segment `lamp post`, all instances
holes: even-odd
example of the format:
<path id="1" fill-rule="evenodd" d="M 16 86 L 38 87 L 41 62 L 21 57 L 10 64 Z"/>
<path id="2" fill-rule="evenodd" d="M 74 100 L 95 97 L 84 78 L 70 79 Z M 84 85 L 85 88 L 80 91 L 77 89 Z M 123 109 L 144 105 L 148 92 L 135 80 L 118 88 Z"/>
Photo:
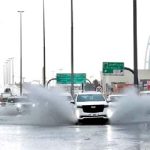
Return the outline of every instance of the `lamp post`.
<path id="1" fill-rule="evenodd" d="M 20 95 L 22 95 L 22 13 L 25 11 L 18 11 L 20 15 Z"/>
<path id="2" fill-rule="evenodd" d="M 11 84 L 14 85 L 14 57 L 10 57 L 12 58 L 9 58 L 10 64 L 10 69 L 11 79 L 10 77 L 11 81 Z"/>
<path id="3" fill-rule="evenodd" d="M 5 87 L 6 84 L 6 64 L 4 64 L 3 67 L 3 83 Z"/>
<path id="4" fill-rule="evenodd" d="M 9 58 L 7 61 L 7 67 L 8 79 L 8 85 L 12 84 L 11 83 L 11 63 Z"/>
<path id="5" fill-rule="evenodd" d="M 71 0 L 71 94 L 73 97 L 74 93 L 74 46 L 73 39 L 74 41 L 73 36 L 74 38 L 73 34 L 74 36 L 73 32 L 74 34 L 73 29 L 73 0 Z"/>
<path id="6" fill-rule="evenodd" d="M 43 85 L 45 88 L 46 84 L 46 57 L 45 44 L 45 9 L 44 0 L 43 1 L 43 71 L 42 69 L 43 73 Z"/>
<path id="7" fill-rule="evenodd" d="M 138 59 L 137 52 L 137 1 L 135 0 L 133 0 L 133 37 L 134 51 L 133 55 L 134 59 L 133 57 L 134 61 L 134 85 L 137 86 L 138 86 L 138 64 L 137 57 Z"/>
<path id="8" fill-rule="evenodd" d="M 8 84 L 9 80 L 8 82 L 8 62 L 7 60 L 4 64 L 3 68 L 3 72 L 4 82 L 4 86 Z"/>
<path id="9" fill-rule="evenodd" d="M 6 85 L 10 84 L 14 85 L 14 57 L 10 58 L 8 58 L 8 61 L 7 59 L 3 66 L 3 75 L 4 85 L 8 84 Z"/>
<path id="10" fill-rule="evenodd" d="M 14 86 L 14 58 L 11 58 L 12 62 L 12 83 Z"/>

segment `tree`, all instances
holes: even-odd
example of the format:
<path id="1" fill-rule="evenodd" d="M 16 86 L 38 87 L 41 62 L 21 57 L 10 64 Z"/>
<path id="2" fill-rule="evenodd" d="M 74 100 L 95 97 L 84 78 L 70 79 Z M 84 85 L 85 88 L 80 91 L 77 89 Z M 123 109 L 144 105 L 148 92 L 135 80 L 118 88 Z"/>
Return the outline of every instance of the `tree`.
<path id="1" fill-rule="evenodd" d="M 97 87 L 100 86 L 99 81 L 97 79 L 93 80 L 93 83 L 92 83 L 95 89 L 95 91 Z"/>

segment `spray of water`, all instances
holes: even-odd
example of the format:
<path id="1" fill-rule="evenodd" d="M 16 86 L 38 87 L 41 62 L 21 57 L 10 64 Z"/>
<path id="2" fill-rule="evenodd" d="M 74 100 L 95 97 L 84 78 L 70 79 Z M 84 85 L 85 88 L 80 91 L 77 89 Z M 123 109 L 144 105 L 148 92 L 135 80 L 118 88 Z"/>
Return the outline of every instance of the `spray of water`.
<path id="1" fill-rule="evenodd" d="M 71 124 L 75 122 L 74 117 L 73 104 L 72 104 L 66 99 L 68 98 L 63 96 L 64 91 L 61 89 L 57 88 L 51 89 L 51 90 L 40 87 L 30 87 L 31 94 L 30 95 L 31 99 L 33 99 L 37 105 L 37 107 L 35 107 L 31 113 L 31 116 L 33 123 L 36 123 L 50 125 L 58 125 Z"/>
<path id="2" fill-rule="evenodd" d="M 37 86 L 26 86 L 26 89 L 28 92 L 29 99 L 35 104 L 35 107 L 30 111 L 32 112 L 25 114 L 27 115 L 18 115 L 14 117 L 10 116 L 6 122 L 5 116 L 0 118 L 1 123 L 11 124 L 42 125 L 50 126 L 63 125 L 68 125 L 75 124 L 76 120 L 74 113 L 74 105 L 72 104 L 63 96 L 64 90 L 59 88 L 48 89 L 35 85 Z M 139 96 L 137 89 L 134 88 L 130 89 L 132 88 L 125 90 L 123 93 L 125 96 L 119 99 L 115 106 L 111 108 L 111 106 L 108 108 L 112 110 L 113 114 L 111 118 L 110 119 L 110 124 L 120 124 L 137 123 L 141 123 L 145 122 L 150 123 L 150 96 Z"/>
<path id="3" fill-rule="evenodd" d="M 130 88 L 131 89 L 126 89 L 123 93 L 125 96 L 119 99 L 117 103 L 116 104 L 115 108 L 111 108 L 110 106 L 110 109 L 112 109 L 113 113 L 112 117 L 110 119 L 110 123 L 113 124 L 120 124 L 131 123 L 135 123 L 150 122 L 150 96 L 140 96 L 138 93 L 137 89 L 133 88 L 132 89 Z"/>
<path id="4" fill-rule="evenodd" d="M 74 117 L 73 104 L 72 104 L 63 96 L 62 95 L 64 92 L 64 90 L 57 88 L 49 89 L 41 87 L 36 85 L 37 86 L 26 86 L 26 91 L 27 89 L 29 98 L 35 106 L 30 112 L 25 115 L 19 115 L 14 118 L 16 119 L 11 120 L 11 122 L 9 118 L 9 123 L 18 124 L 39 125 L 48 125 L 52 126 L 59 125 L 66 125 L 73 124 L 76 122 Z"/>

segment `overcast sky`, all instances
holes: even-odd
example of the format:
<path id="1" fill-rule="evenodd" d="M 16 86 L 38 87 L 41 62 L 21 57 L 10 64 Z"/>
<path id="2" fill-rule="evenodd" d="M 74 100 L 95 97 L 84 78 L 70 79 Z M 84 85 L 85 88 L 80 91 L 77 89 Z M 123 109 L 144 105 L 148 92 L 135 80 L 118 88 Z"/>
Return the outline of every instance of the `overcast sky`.
<path id="1" fill-rule="evenodd" d="M 133 0 L 74 0 L 74 73 L 86 73 L 88 78 L 95 78 L 100 79 L 100 72 L 102 69 L 102 62 L 124 62 L 125 66 L 133 69 Z M 15 81 L 19 82 L 19 67 L 20 45 L 19 15 L 18 10 L 23 10 L 24 12 L 22 16 L 22 29 L 23 71 L 23 75 L 26 81 L 37 80 L 42 80 L 43 52 L 42 9 L 42 0 L 0 0 L 0 49 L 1 53 L 0 58 L 1 75 L 0 78 L 2 83 L 3 77 L 3 66 L 8 58 L 14 57 L 15 67 L 14 65 L 15 73 Z M 70 42 L 71 41 L 70 36 L 70 0 L 45 0 L 45 13 L 46 45 L 46 72 L 47 80 L 55 76 L 56 73 L 68 73 L 71 71 L 70 62 L 70 53 L 71 49 Z M 146 49 L 148 40 L 150 33 L 150 0 L 137 0 L 138 28 L 138 65 L 139 69 L 143 69 Z"/>

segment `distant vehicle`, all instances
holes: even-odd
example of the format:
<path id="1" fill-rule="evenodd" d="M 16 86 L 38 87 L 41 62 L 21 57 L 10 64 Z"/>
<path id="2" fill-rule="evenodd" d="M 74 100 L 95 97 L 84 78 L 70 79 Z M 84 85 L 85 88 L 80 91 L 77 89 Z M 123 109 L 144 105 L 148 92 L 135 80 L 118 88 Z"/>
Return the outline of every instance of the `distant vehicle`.
<path id="1" fill-rule="evenodd" d="M 10 96 L 12 97 L 8 97 L 7 101 L 6 106 L 11 107 L 15 107 L 19 114 L 20 113 L 29 113 L 31 110 L 32 109 L 35 107 L 35 104 L 26 97 L 24 96 Z"/>
<path id="2" fill-rule="evenodd" d="M 107 97 L 107 102 L 110 102 L 108 103 L 112 102 L 116 102 L 121 98 L 125 96 L 126 95 L 116 94 L 112 94 Z"/>
<path id="3" fill-rule="evenodd" d="M 121 94 L 112 94 L 108 96 L 107 99 L 108 104 L 109 102 L 109 107 L 112 107 L 110 108 L 115 107 L 117 107 L 115 106 L 119 103 L 117 102 L 120 102 L 121 99 L 125 97 L 125 95 Z"/>
<path id="4" fill-rule="evenodd" d="M 0 100 L 0 106 L 5 106 L 8 98 L 9 97 L 13 95 L 10 93 L 1 93 Z"/>
<path id="5" fill-rule="evenodd" d="M 125 100 L 123 99 L 127 96 L 126 95 L 120 94 L 112 94 L 107 97 L 107 101 L 109 106 L 109 118 L 111 118 L 113 116 L 114 112 L 115 110 L 116 112 L 116 108 L 117 110 L 119 106 L 120 108 L 119 104 L 124 101 L 121 100 Z"/>
<path id="6" fill-rule="evenodd" d="M 150 96 L 150 91 L 140 91 L 139 94 L 141 96 L 146 96 L 144 95 Z"/>
<path id="7" fill-rule="evenodd" d="M 11 89 L 10 88 L 6 88 L 4 91 L 4 93 L 11 93 Z"/>
<path id="8" fill-rule="evenodd" d="M 85 119 L 98 119 L 96 118 L 104 119 L 108 119 L 107 112 L 108 103 L 107 103 L 105 98 L 101 92 L 90 91 L 88 92 L 83 92 L 76 94 L 74 101 L 75 99 L 75 114 L 78 122 L 79 122 Z"/>

